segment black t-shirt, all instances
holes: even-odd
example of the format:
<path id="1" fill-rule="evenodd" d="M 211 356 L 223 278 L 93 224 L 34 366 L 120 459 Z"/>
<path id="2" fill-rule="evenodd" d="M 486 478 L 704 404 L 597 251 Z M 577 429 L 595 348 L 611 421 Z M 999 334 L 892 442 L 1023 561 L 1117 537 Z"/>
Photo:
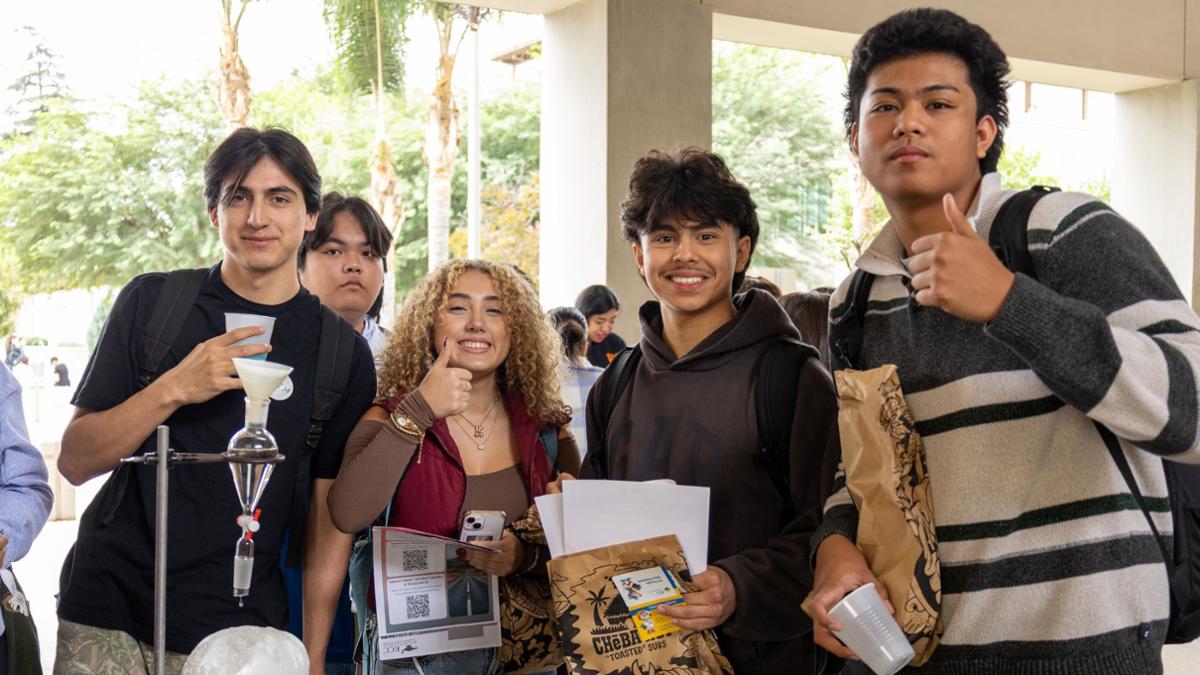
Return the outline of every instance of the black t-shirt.
<path id="1" fill-rule="evenodd" d="M 605 369 L 610 363 L 610 354 L 614 356 L 627 347 L 626 344 L 622 338 L 614 333 L 609 333 L 604 340 L 598 343 L 589 340 L 587 356 L 588 360 L 591 364 Z"/>
<path id="2" fill-rule="evenodd" d="M 162 374 L 177 364 L 199 343 L 225 332 L 225 311 L 275 316 L 269 360 L 294 367 L 290 397 L 271 401 L 267 426 L 287 460 L 277 465 L 259 503 L 261 528 L 254 536 L 256 550 L 251 590 L 242 609 L 232 595 L 233 552 L 241 530 L 234 522 L 241 511 L 227 463 L 181 465 L 170 472 L 167 603 L 167 649 L 187 654 L 210 633 L 236 625 L 286 626 L 288 607 L 279 561 L 310 416 L 320 328 L 320 307 L 317 298 L 305 290 L 278 306 L 259 305 L 239 297 L 220 280 L 220 263 L 213 267 L 179 335 L 161 366 Z M 131 465 L 125 469 L 129 480 L 119 501 L 115 471 L 83 515 L 76 543 L 63 568 L 59 617 L 76 623 L 125 631 L 144 643 L 153 641 L 153 551 L 156 487 L 154 466 Z M 166 277 L 160 273 L 137 276 L 120 293 L 71 403 L 98 412 L 117 406 L 135 393 L 145 325 Z M 183 452 L 222 452 L 244 421 L 244 392 L 234 389 L 201 404 L 183 406 L 168 418 L 172 449 Z M 356 340 L 349 384 L 312 457 L 313 478 L 334 478 L 338 472 L 345 440 L 375 395 L 375 375 L 370 350 L 361 336 Z M 138 453 L 154 449 L 154 435 L 144 441 Z"/>
<path id="3" fill-rule="evenodd" d="M 69 386 L 70 384 L 69 376 L 67 367 L 64 363 L 60 363 L 55 365 L 53 370 L 57 379 L 53 386 Z"/>

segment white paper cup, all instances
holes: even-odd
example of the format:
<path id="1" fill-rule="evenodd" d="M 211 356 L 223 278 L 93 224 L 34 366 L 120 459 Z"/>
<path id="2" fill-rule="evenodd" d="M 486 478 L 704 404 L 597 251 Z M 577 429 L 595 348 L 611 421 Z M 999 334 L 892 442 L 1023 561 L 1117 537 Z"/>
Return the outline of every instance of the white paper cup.
<path id="1" fill-rule="evenodd" d="M 231 345 L 236 346 L 258 344 L 269 344 L 272 336 L 275 317 L 244 313 L 225 313 L 226 332 L 245 327 L 254 326 L 260 326 L 265 329 L 262 334 L 249 337 Z M 265 360 L 268 355 L 264 353 L 245 357 L 261 360 Z"/>
<path id="2" fill-rule="evenodd" d="M 880 596 L 871 582 L 848 594 L 828 612 L 832 617 L 842 624 L 843 630 L 833 633 L 845 644 L 877 675 L 892 675 L 904 667 L 916 655 L 896 621 L 886 609 Z"/>

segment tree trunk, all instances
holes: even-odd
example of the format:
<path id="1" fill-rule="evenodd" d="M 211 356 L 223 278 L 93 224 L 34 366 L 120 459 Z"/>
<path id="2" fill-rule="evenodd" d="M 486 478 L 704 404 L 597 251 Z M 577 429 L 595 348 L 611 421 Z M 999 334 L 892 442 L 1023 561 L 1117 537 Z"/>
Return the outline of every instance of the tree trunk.
<path id="1" fill-rule="evenodd" d="M 251 94 L 248 71 L 240 56 L 238 45 L 238 31 L 241 19 L 250 0 L 239 0 L 240 6 L 236 19 L 232 17 L 232 0 L 222 0 L 223 11 L 222 18 L 223 41 L 220 50 L 218 91 L 219 106 L 228 126 L 233 129 L 247 125 L 251 102 Z"/>
<path id="2" fill-rule="evenodd" d="M 453 170 L 458 149 L 459 135 L 458 120 L 459 112 L 452 92 L 452 78 L 458 44 L 451 45 L 455 13 L 447 12 L 441 16 L 435 15 L 434 19 L 439 34 L 440 56 L 437 68 L 437 76 L 428 113 L 423 156 L 428 168 L 427 198 L 429 267 L 431 271 L 449 258 L 448 244 Z"/>
<path id="3" fill-rule="evenodd" d="M 372 200 L 393 237 L 393 245 L 388 253 L 384 285 L 384 296 L 380 319 L 381 325 L 390 326 L 394 322 L 395 296 L 395 251 L 400 242 L 404 219 L 403 200 L 397 175 L 394 168 L 393 157 L 390 145 L 384 136 L 377 135 L 369 161 Z"/>

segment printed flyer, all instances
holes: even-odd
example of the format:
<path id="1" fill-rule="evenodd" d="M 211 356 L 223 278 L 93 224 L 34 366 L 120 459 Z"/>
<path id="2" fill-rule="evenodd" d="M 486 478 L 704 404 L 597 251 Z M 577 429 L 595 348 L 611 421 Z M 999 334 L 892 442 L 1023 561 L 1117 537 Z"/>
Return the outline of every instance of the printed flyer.
<path id="1" fill-rule="evenodd" d="M 497 579 L 472 567 L 457 557 L 457 548 L 492 550 L 485 546 L 402 528 L 374 527 L 372 541 L 374 560 L 374 591 L 378 625 L 380 659 L 385 661 L 486 647 L 499 647 L 501 643 L 499 620 Z"/>

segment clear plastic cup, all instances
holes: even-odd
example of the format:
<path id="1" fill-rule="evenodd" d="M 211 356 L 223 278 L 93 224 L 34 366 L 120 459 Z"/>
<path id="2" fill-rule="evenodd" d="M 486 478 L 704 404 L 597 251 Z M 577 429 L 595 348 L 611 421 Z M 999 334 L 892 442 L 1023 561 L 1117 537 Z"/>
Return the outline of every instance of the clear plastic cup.
<path id="1" fill-rule="evenodd" d="M 260 326 L 265 329 L 262 334 L 248 337 L 232 345 L 237 346 L 257 344 L 269 344 L 272 336 L 275 317 L 244 313 L 225 313 L 226 332 L 249 326 Z M 245 357 L 255 359 L 263 360 L 267 359 L 267 353 Z"/>
<path id="2" fill-rule="evenodd" d="M 835 635 L 860 658 L 876 675 L 891 675 L 902 669 L 915 655 L 899 625 L 887 610 L 874 584 L 870 582 L 847 595 L 828 612 L 844 627 L 841 631 L 836 631 Z"/>

